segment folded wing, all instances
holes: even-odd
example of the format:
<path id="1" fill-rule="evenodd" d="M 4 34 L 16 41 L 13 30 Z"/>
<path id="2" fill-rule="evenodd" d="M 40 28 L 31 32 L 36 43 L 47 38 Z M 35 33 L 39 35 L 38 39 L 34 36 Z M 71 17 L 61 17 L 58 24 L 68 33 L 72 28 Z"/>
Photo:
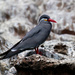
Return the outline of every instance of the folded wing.
<path id="1" fill-rule="evenodd" d="M 36 27 L 29 31 L 24 37 L 24 38 L 14 45 L 12 48 L 5 52 L 1 54 L 0 55 L 1 56 L 0 60 L 3 59 L 11 57 L 23 51 L 28 49 L 32 49 L 35 48 L 35 45 L 29 45 L 29 46 L 28 48 L 27 42 L 30 42 L 30 40 L 28 40 L 34 36 L 36 36 L 36 34 L 37 34 L 41 31 L 41 27 L 40 26 L 36 26 Z M 22 45 L 26 44 L 25 45 L 25 46 Z M 32 40 L 33 40 L 33 39 L 32 38 Z M 31 47 L 32 46 L 34 47 Z"/>

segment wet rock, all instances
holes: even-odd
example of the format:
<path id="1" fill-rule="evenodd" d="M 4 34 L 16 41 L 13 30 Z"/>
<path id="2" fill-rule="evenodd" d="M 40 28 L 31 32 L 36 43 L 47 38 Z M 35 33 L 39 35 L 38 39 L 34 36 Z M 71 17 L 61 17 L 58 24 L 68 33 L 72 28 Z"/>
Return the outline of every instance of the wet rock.
<path id="1" fill-rule="evenodd" d="M 55 45 L 54 49 L 56 50 L 54 51 L 62 54 L 67 54 L 67 46 L 62 44 L 63 43 L 56 45 Z"/>
<path id="2" fill-rule="evenodd" d="M 7 71 L 8 71 L 10 67 L 9 60 L 5 59 L 7 60 L 2 60 L 4 61 L 0 60 L 0 71 L 2 75 L 4 75 L 6 70 Z"/>
<path id="3" fill-rule="evenodd" d="M 15 65 L 15 67 L 17 70 L 17 75 L 26 75 L 24 74 L 29 75 L 36 75 L 34 74 L 39 75 L 56 75 L 54 74 L 59 75 L 61 74 L 62 75 L 64 74 L 71 75 L 75 74 L 75 69 L 74 71 L 75 67 L 75 64 L 74 66 L 75 61 L 74 61 L 71 63 L 67 61 L 68 62 L 64 62 L 67 60 L 62 60 L 60 61 L 55 59 L 51 59 L 50 57 L 50 59 L 46 57 L 38 55 L 34 55 L 27 57 L 23 59 L 20 63 Z"/>
<path id="4" fill-rule="evenodd" d="M 52 67 L 52 62 L 48 65 L 47 65 L 51 60 L 45 57 L 38 55 L 33 55 L 24 59 L 23 60 L 20 64 L 21 65 L 15 65 L 15 66 L 17 70 L 18 71 L 22 72 L 21 71 L 21 70 L 25 69 L 24 70 L 26 69 L 26 72 L 29 68 L 29 71 L 34 71 L 35 69 L 35 71 L 44 69 L 45 67 L 46 69 L 45 65 L 49 66 L 50 64 Z M 20 74 L 22 74 L 22 75 L 25 74 L 24 71 L 23 74 L 21 72 Z M 43 62 L 46 60 L 47 60 L 47 62 Z M 55 61 L 54 65 L 56 63 Z M 53 59 L 52 61 L 54 61 Z M 16 73 L 18 73 L 19 74 L 19 72 Z M 23 66 L 22 67 L 22 65 L 23 65 Z M 22 68 L 23 68 L 24 69 L 22 69 Z M 30 72 L 29 73 L 30 75 Z"/>
<path id="5" fill-rule="evenodd" d="M 16 71 L 15 67 L 11 67 L 7 73 L 6 75 L 16 75 L 17 71 Z"/>
<path id="6" fill-rule="evenodd" d="M 55 53 L 56 52 L 61 54 L 65 54 L 69 56 L 75 57 L 75 53 L 74 46 L 75 46 L 74 41 L 62 41 L 58 40 L 60 41 L 56 40 L 50 40 L 52 41 L 47 41 L 43 44 L 45 49 L 46 50 L 51 51 Z"/>

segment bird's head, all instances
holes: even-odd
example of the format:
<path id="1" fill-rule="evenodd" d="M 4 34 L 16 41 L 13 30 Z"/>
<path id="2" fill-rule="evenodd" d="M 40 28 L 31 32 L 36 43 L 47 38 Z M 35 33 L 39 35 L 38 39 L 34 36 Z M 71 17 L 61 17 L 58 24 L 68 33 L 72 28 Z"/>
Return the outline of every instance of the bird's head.
<path id="1" fill-rule="evenodd" d="M 56 21 L 52 19 L 47 15 L 42 15 L 39 20 L 39 21 L 42 20 L 51 22 L 58 23 Z"/>

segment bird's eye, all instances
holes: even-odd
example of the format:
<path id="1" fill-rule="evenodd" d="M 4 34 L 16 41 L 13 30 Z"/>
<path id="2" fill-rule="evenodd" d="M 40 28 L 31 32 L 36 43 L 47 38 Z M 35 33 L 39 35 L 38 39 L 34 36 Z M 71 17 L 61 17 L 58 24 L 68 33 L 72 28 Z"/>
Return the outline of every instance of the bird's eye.
<path id="1" fill-rule="evenodd" d="M 44 19 L 44 21 L 47 21 L 47 19 Z"/>

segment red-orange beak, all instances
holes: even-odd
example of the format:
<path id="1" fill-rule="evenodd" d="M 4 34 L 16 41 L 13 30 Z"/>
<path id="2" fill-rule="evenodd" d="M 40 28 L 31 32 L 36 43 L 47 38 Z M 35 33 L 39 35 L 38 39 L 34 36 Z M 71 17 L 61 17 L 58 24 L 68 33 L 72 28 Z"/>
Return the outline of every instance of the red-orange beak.
<path id="1" fill-rule="evenodd" d="M 56 21 L 52 19 L 48 19 L 48 21 L 52 22 L 57 23 Z"/>

